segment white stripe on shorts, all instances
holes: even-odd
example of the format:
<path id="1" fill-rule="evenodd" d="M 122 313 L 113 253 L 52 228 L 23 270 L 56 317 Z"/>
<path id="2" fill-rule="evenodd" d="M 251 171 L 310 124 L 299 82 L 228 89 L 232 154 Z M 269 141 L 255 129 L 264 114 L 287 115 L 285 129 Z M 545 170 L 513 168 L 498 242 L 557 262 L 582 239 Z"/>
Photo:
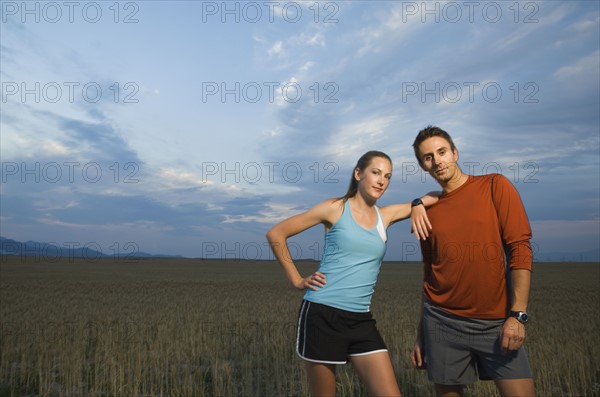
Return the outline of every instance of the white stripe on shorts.
<path id="1" fill-rule="evenodd" d="M 307 361 L 316 363 L 329 364 L 346 364 L 348 361 L 332 361 L 316 360 L 308 358 L 305 356 L 307 325 L 306 319 L 308 316 L 308 311 L 309 311 L 311 302 L 304 300 L 301 307 L 300 312 L 298 319 L 297 332 L 296 351 L 299 357 Z M 300 347 L 300 334 L 302 333 L 303 338 L 302 339 L 303 343 Z"/>
<path id="2" fill-rule="evenodd" d="M 302 305 L 298 319 L 297 330 L 297 334 L 296 349 L 298 354 L 302 357 L 304 356 L 305 347 L 306 343 L 306 319 L 310 305 L 310 302 L 305 300 Z M 300 348 L 300 335 L 301 331 L 303 335 L 303 344 Z M 303 327 L 300 326 L 303 325 Z"/>
<path id="3" fill-rule="evenodd" d="M 368 355 L 383 352 L 388 352 L 388 350 L 386 349 L 381 349 L 377 350 L 354 354 L 349 354 L 350 357 L 355 357 Z"/>

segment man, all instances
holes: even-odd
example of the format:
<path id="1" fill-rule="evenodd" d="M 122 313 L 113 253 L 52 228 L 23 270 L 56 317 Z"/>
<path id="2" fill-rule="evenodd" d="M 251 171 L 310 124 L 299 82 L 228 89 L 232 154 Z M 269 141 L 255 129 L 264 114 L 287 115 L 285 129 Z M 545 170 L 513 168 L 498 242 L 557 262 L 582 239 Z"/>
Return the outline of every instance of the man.
<path id="1" fill-rule="evenodd" d="M 429 126 L 418 133 L 413 146 L 419 165 L 438 182 L 444 191 L 438 202 L 426 211 L 432 226 L 427 240 L 421 240 L 424 269 L 424 282 L 422 315 L 415 345 L 411 353 L 411 360 L 418 369 L 427 367 L 429 380 L 434 383 L 437 396 L 462 396 L 464 385 L 479 379 L 494 380 L 501 396 L 535 396 L 535 388 L 526 352 L 523 348 L 532 263 L 530 225 L 518 193 L 508 179 L 499 174 L 476 176 L 463 173 L 458 165 L 458 151 L 448 133 L 437 127 Z M 412 205 L 421 204 L 417 198 Z"/>

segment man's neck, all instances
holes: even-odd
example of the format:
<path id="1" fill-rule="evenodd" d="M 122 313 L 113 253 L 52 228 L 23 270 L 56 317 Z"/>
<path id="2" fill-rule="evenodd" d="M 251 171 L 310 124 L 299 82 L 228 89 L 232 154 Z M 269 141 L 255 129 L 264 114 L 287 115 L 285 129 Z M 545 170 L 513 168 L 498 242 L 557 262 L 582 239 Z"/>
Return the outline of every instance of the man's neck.
<path id="1" fill-rule="evenodd" d="M 468 180 L 469 176 L 468 174 L 464 174 L 460 169 L 458 169 L 454 177 L 443 184 L 440 184 L 442 188 L 444 193 L 449 193 L 454 190 L 455 190 L 461 186 Z"/>

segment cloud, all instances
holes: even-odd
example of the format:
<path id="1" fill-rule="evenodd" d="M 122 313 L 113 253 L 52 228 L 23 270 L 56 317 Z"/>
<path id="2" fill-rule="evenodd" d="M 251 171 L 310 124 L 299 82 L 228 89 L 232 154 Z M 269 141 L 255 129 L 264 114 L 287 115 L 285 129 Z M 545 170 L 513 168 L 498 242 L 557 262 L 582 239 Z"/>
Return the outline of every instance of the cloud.
<path id="1" fill-rule="evenodd" d="M 383 13 L 377 12 L 375 19 L 370 25 L 359 30 L 356 37 L 360 45 L 355 52 L 358 57 L 363 57 L 369 54 L 376 54 L 382 52 L 387 51 L 391 48 L 398 48 L 410 40 L 412 36 L 425 27 L 425 24 L 421 22 L 419 18 L 404 18 L 406 3 L 392 7 L 389 11 Z"/>
<path id="2" fill-rule="evenodd" d="M 534 7 L 525 6 L 523 10 L 519 10 L 518 15 L 515 7 L 513 17 L 518 19 L 520 23 L 516 24 L 516 29 L 508 30 L 508 34 L 498 39 L 493 46 L 503 52 L 510 52 L 526 46 L 528 42 L 541 42 L 547 39 L 548 32 L 552 30 L 569 16 L 569 5 L 559 5 L 550 9 L 546 10 L 535 5 Z"/>
<path id="3" fill-rule="evenodd" d="M 572 63 L 561 67 L 554 73 L 555 77 L 562 81 L 571 83 L 580 81 L 584 84 L 598 86 L 599 80 L 600 60 L 600 50 L 596 50 L 586 56 L 578 59 Z"/>
<path id="4" fill-rule="evenodd" d="M 381 150 L 389 135 L 387 135 L 388 129 L 397 118 L 393 115 L 372 115 L 358 121 L 340 125 L 335 133 L 330 136 L 328 144 L 325 146 L 329 148 L 328 154 L 334 159 L 345 162 L 350 166 L 365 152 L 370 149 L 377 149 Z"/>
<path id="5" fill-rule="evenodd" d="M 571 27 L 572 31 L 582 34 L 595 34 L 598 32 L 598 28 L 600 24 L 600 17 L 591 13 L 582 18 L 581 20 L 575 22 Z"/>
<path id="6" fill-rule="evenodd" d="M 267 52 L 269 56 L 282 56 L 285 52 L 284 53 L 283 42 L 280 40 L 276 42 L 273 45 Z"/>
<path id="7" fill-rule="evenodd" d="M 43 151 L 50 156 L 66 156 L 72 153 L 71 148 L 63 144 L 63 143 L 52 140 L 45 140 L 41 145 Z"/>
<path id="8" fill-rule="evenodd" d="M 314 67 L 315 62 L 309 61 L 307 61 L 299 68 L 300 72 L 305 72 L 309 71 L 312 67 L 313 65 Z"/>
<path id="9" fill-rule="evenodd" d="M 249 222 L 253 222 L 269 224 L 274 224 L 294 215 L 300 212 L 294 205 L 287 203 L 274 203 L 272 202 L 265 205 L 265 208 L 258 211 L 257 213 L 249 215 L 225 215 L 225 219 L 223 223 Z"/>
<path id="10" fill-rule="evenodd" d="M 307 31 L 302 32 L 299 34 L 291 36 L 287 41 L 290 45 L 295 47 L 295 48 L 307 46 L 310 47 L 326 47 L 326 37 L 322 31 Z"/>
<path id="11" fill-rule="evenodd" d="M 326 42 L 324 37 L 322 33 L 321 32 L 317 32 L 306 40 L 306 44 L 312 46 L 326 47 Z"/>
<path id="12" fill-rule="evenodd" d="M 183 170 L 183 171 L 170 168 L 163 168 L 158 170 L 157 177 L 163 180 L 164 184 L 170 188 L 174 188 L 203 187 L 211 185 L 214 185 L 214 181 L 209 180 L 206 177 L 200 178 L 196 175 L 188 171 Z"/>

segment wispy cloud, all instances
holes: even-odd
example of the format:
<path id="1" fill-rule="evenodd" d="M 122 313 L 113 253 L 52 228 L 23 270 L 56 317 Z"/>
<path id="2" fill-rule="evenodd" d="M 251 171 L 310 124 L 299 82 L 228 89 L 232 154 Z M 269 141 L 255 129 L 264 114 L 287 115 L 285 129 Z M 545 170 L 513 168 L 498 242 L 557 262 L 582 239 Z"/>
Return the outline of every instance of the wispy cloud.
<path id="1" fill-rule="evenodd" d="M 269 56 L 281 56 L 284 54 L 284 50 L 283 43 L 280 39 L 279 41 L 275 42 L 267 52 Z"/>

